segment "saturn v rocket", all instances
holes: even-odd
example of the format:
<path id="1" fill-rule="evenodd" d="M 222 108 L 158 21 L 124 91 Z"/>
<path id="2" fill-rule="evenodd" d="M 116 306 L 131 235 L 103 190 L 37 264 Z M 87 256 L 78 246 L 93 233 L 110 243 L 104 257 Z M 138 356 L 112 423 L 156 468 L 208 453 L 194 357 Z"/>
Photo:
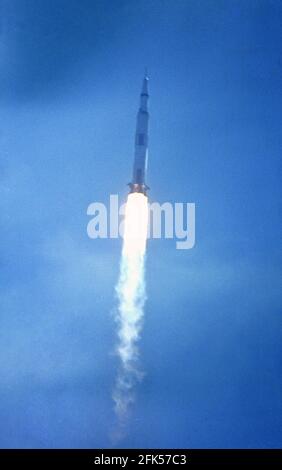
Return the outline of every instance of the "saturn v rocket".
<path id="1" fill-rule="evenodd" d="M 146 183 L 147 164 L 148 156 L 148 124 L 149 120 L 148 105 L 149 94 L 148 93 L 148 77 L 146 73 L 143 80 L 140 98 L 140 106 L 137 115 L 135 142 L 135 151 L 133 171 L 132 180 L 129 184 L 131 193 L 137 192 L 146 195 L 146 191 L 149 189 Z"/>

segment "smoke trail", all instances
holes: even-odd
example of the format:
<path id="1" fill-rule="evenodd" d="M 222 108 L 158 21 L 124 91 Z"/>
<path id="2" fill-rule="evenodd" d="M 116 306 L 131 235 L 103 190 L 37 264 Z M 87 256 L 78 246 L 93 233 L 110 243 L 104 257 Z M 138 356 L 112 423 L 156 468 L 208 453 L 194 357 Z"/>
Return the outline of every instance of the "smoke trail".
<path id="1" fill-rule="evenodd" d="M 113 397 L 115 404 L 115 411 L 118 418 L 120 430 L 121 431 L 125 424 L 129 405 L 134 401 L 134 387 L 137 381 L 142 380 L 142 374 L 138 369 L 138 342 L 142 325 L 144 304 L 146 299 L 145 289 L 144 266 L 146 247 L 148 216 L 148 212 L 147 197 L 141 193 L 133 193 L 128 196 L 125 212 L 123 245 L 119 279 L 116 287 L 116 291 L 118 296 L 118 309 L 117 313 L 118 333 L 117 353 L 120 360 L 120 369 L 116 382 Z"/>

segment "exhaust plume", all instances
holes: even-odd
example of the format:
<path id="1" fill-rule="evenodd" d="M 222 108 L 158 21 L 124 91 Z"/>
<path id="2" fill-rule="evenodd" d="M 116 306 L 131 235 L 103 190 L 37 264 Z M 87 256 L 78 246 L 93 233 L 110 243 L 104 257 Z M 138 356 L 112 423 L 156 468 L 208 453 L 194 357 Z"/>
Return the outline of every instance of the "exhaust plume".
<path id="1" fill-rule="evenodd" d="M 144 274 L 148 218 L 148 207 L 147 198 L 144 194 L 135 192 L 128 195 L 125 211 L 123 244 L 119 278 L 116 288 L 116 292 L 118 297 L 118 306 L 116 319 L 118 326 L 118 342 L 116 350 L 120 361 L 120 367 L 113 394 L 113 398 L 115 405 L 115 411 L 118 419 L 119 427 L 119 434 L 123 432 L 130 404 L 134 401 L 134 388 L 136 383 L 142 379 L 142 374 L 138 368 L 138 360 L 139 356 L 138 343 L 142 326 L 142 321 L 144 313 L 144 304 L 146 299 Z"/>

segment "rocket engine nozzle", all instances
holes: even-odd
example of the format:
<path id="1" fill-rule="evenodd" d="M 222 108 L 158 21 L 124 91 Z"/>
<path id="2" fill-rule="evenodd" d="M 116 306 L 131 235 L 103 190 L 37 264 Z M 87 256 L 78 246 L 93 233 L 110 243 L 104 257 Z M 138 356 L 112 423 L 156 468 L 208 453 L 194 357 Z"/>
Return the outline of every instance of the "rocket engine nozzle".
<path id="1" fill-rule="evenodd" d="M 130 190 L 129 194 L 134 193 L 141 193 L 145 195 L 146 197 L 147 193 L 147 190 L 151 189 L 145 184 L 132 183 L 128 183 L 129 188 L 130 186 Z"/>

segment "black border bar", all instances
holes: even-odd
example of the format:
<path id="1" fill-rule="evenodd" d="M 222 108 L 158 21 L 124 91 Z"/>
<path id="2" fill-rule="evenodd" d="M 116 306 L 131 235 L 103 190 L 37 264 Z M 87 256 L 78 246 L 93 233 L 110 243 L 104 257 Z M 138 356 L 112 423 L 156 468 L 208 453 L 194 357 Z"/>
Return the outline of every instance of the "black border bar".
<path id="1" fill-rule="evenodd" d="M 232 449 L 228 450 L 222 449 L 151 449 L 79 449 L 0 449 L 0 467 L 4 464 L 11 465 L 35 465 L 38 469 L 41 465 L 48 466 L 59 465 L 81 468 L 95 467 L 99 465 L 107 466 L 112 465 L 117 468 L 130 468 L 137 465 L 141 468 L 148 465 L 157 468 L 171 466 L 178 468 L 189 467 L 196 468 L 204 465 L 208 468 L 237 468 L 241 465 L 250 466 L 255 465 L 259 465 L 265 468 L 281 468 L 282 464 L 282 451 L 278 449 Z"/>

